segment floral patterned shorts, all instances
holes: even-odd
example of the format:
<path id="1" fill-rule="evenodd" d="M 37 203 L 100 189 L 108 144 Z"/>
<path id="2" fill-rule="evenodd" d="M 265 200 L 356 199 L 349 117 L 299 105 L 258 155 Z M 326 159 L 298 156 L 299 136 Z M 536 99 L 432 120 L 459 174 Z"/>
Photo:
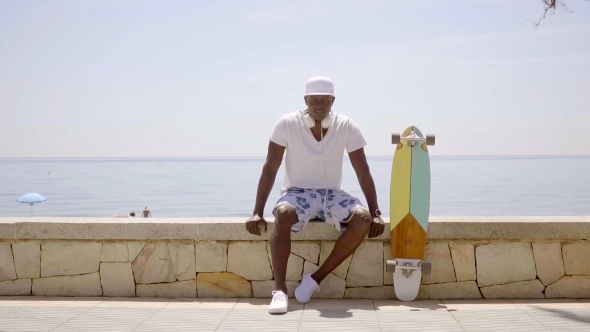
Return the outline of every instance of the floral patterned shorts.
<path id="1" fill-rule="evenodd" d="M 298 223 L 293 225 L 291 231 L 296 232 L 302 231 L 311 219 L 318 219 L 333 225 L 342 232 L 346 230 L 346 224 L 357 208 L 365 208 L 357 198 L 350 195 L 342 190 L 327 189 L 327 202 L 324 207 L 326 193 L 325 189 L 316 189 L 288 188 L 284 194 L 278 200 L 273 210 L 274 216 L 276 208 L 282 204 L 289 204 L 294 208 L 298 216 Z"/>

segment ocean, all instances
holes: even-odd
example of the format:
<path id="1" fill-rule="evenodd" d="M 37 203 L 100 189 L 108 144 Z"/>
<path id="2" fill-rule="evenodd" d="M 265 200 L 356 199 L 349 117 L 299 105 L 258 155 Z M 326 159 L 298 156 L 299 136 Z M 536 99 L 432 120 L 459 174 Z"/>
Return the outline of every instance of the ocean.
<path id="1" fill-rule="evenodd" d="M 29 217 L 32 213 L 29 205 L 15 202 L 22 194 L 36 192 L 45 196 L 47 201 L 34 205 L 32 211 L 34 217 L 48 216 L 57 217 L 109 217 L 134 212 L 139 217 L 145 206 L 150 209 L 153 217 L 243 217 L 245 221 L 251 215 L 255 202 L 256 190 L 264 159 L 260 158 L 206 158 L 80 159 L 0 159 L 0 217 Z M 431 156 L 431 216 L 590 216 L 590 156 L 459 156 Z M 385 216 L 389 216 L 389 192 L 392 157 L 367 157 L 375 181 L 380 207 Z M 345 157 L 343 189 L 366 202 L 349 161 Z M 265 217 L 271 217 L 271 208 L 279 196 L 285 173 L 282 165 L 265 208 Z"/>

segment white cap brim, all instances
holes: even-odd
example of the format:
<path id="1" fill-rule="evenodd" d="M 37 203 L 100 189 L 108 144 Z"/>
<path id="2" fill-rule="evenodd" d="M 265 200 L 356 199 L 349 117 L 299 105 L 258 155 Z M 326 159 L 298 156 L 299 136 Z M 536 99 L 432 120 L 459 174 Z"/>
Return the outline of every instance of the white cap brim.
<path id="1" fill-rule="evenodd" d="M 309 96 L 322 95 L 333 96 L 333 97 L 336 95 L 329 93 L 323 93 L 319 92 L 317 93 L 309 93 L 305 94 L 305 96 Z"/>

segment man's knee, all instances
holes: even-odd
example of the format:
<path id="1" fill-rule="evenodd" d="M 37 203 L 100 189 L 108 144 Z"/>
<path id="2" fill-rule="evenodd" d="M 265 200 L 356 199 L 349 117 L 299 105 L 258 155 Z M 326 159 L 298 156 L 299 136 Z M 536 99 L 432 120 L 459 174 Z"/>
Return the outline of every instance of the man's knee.
<path id="1" fill-rule="evenodd" d="M 290 227 L 298 222 L 298 218 L 297 214 L 295 210 L 291 205 L 287 204 L 281 204 L 276 208 L 275 213 L 275 218 L 276 216 L 275 222 L 279 227 L 283 226 L 291 228 Z"/>
<path id="2" fill-rule="evenodd" d="M 357 208 L 359 209 L 356 209 L 348 223 L 349 228 L 365 229 L 369 228 L 372 221 L 372 217 L 370 213 L 365 209 L 361 208 Z"/>

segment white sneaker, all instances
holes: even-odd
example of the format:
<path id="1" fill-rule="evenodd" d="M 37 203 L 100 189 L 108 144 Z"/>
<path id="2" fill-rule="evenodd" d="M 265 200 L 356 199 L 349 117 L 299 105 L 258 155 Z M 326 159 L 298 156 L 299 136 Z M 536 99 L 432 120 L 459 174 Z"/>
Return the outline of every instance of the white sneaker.
<path id="1" fill-rule="evenodd" d="M 268 308 L 269 313 L 286 313 L 288 310 L 288 297 L 283 291 L 279 290 L 276 290 L 272 292 L 273 297 L 271 302 Z"/>
<path id="2" fill-rule="evenodd" d="M 320 288 L 316 281 L 311 277 L 311 273 L 307 273 L 302 279 L 300 285 L 296 288 L 295 292 L 295 296 L 297 300 L 301 303 L 305 303 L 309 302 L 314 292 L 315 291 L 319 292 Z"/>

